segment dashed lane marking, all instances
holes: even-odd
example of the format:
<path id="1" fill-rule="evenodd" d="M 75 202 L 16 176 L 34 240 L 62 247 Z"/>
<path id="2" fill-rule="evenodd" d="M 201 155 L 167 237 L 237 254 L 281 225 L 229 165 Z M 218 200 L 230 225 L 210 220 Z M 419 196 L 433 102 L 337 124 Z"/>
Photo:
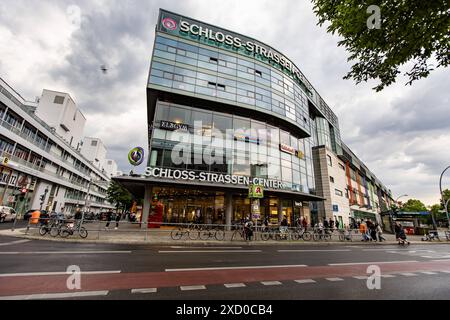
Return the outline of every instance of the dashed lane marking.
<path id="1" fill-rule="evenodd" d="M 245 287 L 247 286 L 243 283 L 232 283 L 228 284 L 224 284 L 225 287 L 228 288 L 236 288 Z"/>
<path id="2" fill-rule="evenodd" d="M 164 271 L 169 272 L 190 271 L 202 271 L 223 270 L 230 270 L 251 269 L 258 269 L 279 268 L 292 268 L 303 267 L 307 267 L 307 265 L 269 265 L 267 266 L 251 266 L 229 267 L 215 267 L 199 268 L 195 268 L 173 269 L 167 269 Z"/>
<path id="3" fill-rule="evenodd" d="M 340 278 L 326 278 L 326 280 L 333 282 L 344 281 L 344 279 Z"/>
<path id="4" fill-rule="evenodd" d="M 62 275 L 66 275 L 69 273 L 65 272 L 37 272 L 33 273 L 16 273 L 4 274 L 0 274 L 0 277 L 17 277 L 36 276 L 47 276 Z M 84 271 L 80 272 L 81 275 L 85 275 L 104 274 L 117 274 L 122 272 L 119 270 L 114 270 L 112 271 Z"/>
<path id="5" fill-rule="evenodd" d="M 180 290 L 183 291 L 187 291 L 200 290 L 204 290 L 207 288 L 203 285 L 198 285 L 196 286 L 180 286 Z"/>
<path id="6" fill-rule="evenodd" d="M 18 241 L 14 241 L 5 243 L 0 243 L 0 246 L 6 246 L 18 244 L 30 242 L 32 240 L 16 240 Z"/>
<path id="7" fill-rule="evenodd" d="M 368 276 L 354 276 L 353 278 L 360 280 L 367 280 L 368 278 Z"/>
<path id="8" fill-rule="evenodd" d="M 303 284 L 312 283 L 316 283 L 316 281 L 312 279 L 304 279 L 300 280 L 295 280 L 296 283 Z"/>
<path id="9" fill-rule="evenodd" d="M 260 283 L 263 284 L 265 286 L 269 286 L 282 285 L 282 283 L 278 281 L 265 281 Z"/>
<path id="10" fill-rule="evenodd" d="M 32 252 L 0 252 L 0 255 L 44 255 L 63 254 L 71 255 L 84 254 L 130 254 L 133 252 L 129 251 L 36 251 Z"/>
<path id="11" fill-rule="evenodd" d="M 26 295 L 10 296 L 6 296 L 0 297 L 0 300 L 38 300 L 57 299 L 72 298 L 81 297 L 104 296 L 108 295 L 109 291 L 90 291 L 86 292 L 82 292 L 62 293 L 38 294 Z"/>
<path id="12" fill-rule="evenodd" d="M 401 273 L 399 274 L 405 276 L 409 277 L 418 276 L 417 274 L 413 273 Z"/>
<path id="13" fill-rule="evenodd" d="M 291 250 L 276 250 L 279 252 L 349 252 L 352 250 L 347 249 L 343 249 L 325 250 L 301 250 L 293 249 Z"/>
<path id="14" fill-rule="evenodd" d="M 168 251 L 160 250 L 162 251 L 158 251 L 158 253 L 259 253 L 263 251 L 261 250 L 186 250 L 178 251 L 174 250 Z"/>
<path id="15" fill-rule="evenodd" d="M 428 275 L 434 275 L 438 274 L 435 272 L 427 271 L 424 271 L 420 272 L 420 273 Z"/>
<path id="16" fill-rule="evenodd" d="M 145 289 L 132 289 L 131 292 L 132 294 L 143 293 L 141 294 L 151 293 L 155 293 L 157 292 L 157 288 L 149 288 Z"/>
<path id="17" fill-rule="evenodd" d="M 334 266 L 338 266 L 357 265 L 368 265 L 385 264 L 404 263 L 412 263 L 419 262 L 416 260 L 411 260 L 409 261 L 393 261 L 375 262 L 361 262 L 343 263 L 335 263 L 329 264 L 327 265 Z"/>
<path id="18" fill-rule="evenodd" d="M 385 275 L 381 275 L 382 278 L 395 278 L 396 276 L 395 275 L 387 274 Z"/>
<path id="19" fill-rule="evenodd" d="M 176 246 L 170 246 L 171 249 L 242 249 L 242 247 L 204 247 L 194 247 Z"/>

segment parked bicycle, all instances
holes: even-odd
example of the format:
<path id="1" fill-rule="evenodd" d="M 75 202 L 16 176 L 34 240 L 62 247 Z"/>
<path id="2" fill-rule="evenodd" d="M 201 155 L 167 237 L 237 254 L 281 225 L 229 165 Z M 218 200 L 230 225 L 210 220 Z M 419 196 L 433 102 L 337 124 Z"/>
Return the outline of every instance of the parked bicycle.
<path id="1" fill-rule="evenodd" d="M 51 230 L 55 227 L 57 226 L 57 221 L 55 221 L 47 219 L 48 220 L 43 221 L 39 229 L 39 233 L 41 236 L 45 236 L 48 232 L 49 233 L 51 234 Z"/>
<path id="2" fill-rule="evenodd" d="M 61 227 L 59 233 L 62 238 L 66 238 L 69 236 L 74 235 L 75 232 L 77 232 L 80 237 L 83 238 L 87 238 L 88 234 L 88 232 L 85 228 L 80 225 L 81 226 L 75 226 L 75 223 L 73 222 L 66 224 Z"/>
<path id="3" fill-rule="evenodd" d="M 200 239 L 203 240 L 209 240 L 210 238 L 214 238 L 219 241 L 220 241 L 224 240 L 225 236 L 225 231 L 220 229 L 205 229 L 201 231 L 200 232 Z"/>
<path id="4" fill-rule="evenodd" d="M 181 227 L 172 231 L 171 234 L 171 238 L 174 240 L 178 240 L 182 239 L 185 235 L 191 240 L 196 240 L 199 238 L 200 234 L 199 227 L 198 229 L 197 225 L 192 224 L 187 228 L 183 228 Z"/>
<path id="5" fill-rule="evenodd" d="M 342 230 L 338 230 L 339 234 L 339 241 L 343 242 L 346 241 L 353 241 L 352 238 L 350 231 Z"/>
<path id="6" fill-rule="evenodd" d="M 327 231 L 327 230 L 315 229 L 313 235 L 313 240 L 316 241 L 330 241 L 332 237 L 330 232 Z"/>
<path id="7" fill-rule="evenodd" d="M 307 229 L 301 228 L 300 227 L 295 229 L 294 229 L 291 235 L 292 239 L 296 241 L 301 239 L 305 241 L 309 241 L 313 238 L 312 237 L 311 233 L 306 230 Z"/>

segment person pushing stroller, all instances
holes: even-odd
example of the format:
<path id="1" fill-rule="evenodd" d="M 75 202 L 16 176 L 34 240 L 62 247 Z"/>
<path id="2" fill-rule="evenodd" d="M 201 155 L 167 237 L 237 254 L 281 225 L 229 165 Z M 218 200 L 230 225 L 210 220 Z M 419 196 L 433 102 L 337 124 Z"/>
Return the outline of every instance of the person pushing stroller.
<path id="1" fill-rule="evenodd" d="M 410 243 L 407 238 L 406 234 L 402 225 L 398 223 L 396 223 L 395 228 L 396 239 L 400 245 L 405 245 L 405 244 L 409 245 Z"/>

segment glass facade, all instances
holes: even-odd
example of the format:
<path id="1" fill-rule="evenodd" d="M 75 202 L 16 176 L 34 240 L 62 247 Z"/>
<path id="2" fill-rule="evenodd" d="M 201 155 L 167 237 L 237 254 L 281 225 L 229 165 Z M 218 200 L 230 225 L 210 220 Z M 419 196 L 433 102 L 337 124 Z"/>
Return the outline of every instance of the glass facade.
<path id="1" fill-rule="evenodd" d="M 282 181 L 287 190 L 310 193 L 314 190 L 314 181 L 311 148 L 311 139 L 300 139 L 286 131 L 262 122 L 239 116 L 180 105 L 158 102 L 156 109 L 151 140 L 150 167 L 157 167 L 209 172 L 256 177 Z M 161 127 L 161 121 L 181 123 L 189 127 L 188 131 L 184 132 L 167 130 Z M 190 157 L 182 156 L 182 164 L 174 160 L 174 147 L 184 142 L 184 150 L 190 151 Z M 301 157 L 280 150 L 280 143 L 289 146 L 300 152 Z M 213 154 L 215 161 L 208 161 L 209 149 L 213 145 L 219 154 Z"/>
<path id="2" fill-rule="evenodd" d="M 152 65 L 148 84 L 184 91 L 187 93 L 222 99 L 225 103 L 238 104 L 250 109 L 272 114 L 284 120 L 290 121 L 310 135 L 310 121 L 307 96 L 304 90 L 287 75 L 274 67 L 270 67 L 256 60 L 213 47 L 206 49 L 199 44 L 195 45 L 189 44 L 187 40 L 183 39 L 174 40 L 173 37 L 158 34 L 156 38 Z"/>

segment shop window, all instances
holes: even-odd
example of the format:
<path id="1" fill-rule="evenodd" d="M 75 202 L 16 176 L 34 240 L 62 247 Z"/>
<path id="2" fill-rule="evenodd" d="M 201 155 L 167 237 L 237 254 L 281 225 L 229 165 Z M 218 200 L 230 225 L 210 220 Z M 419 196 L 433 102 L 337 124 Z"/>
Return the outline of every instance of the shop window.
<path id="1" fill-rule="evenodd" d="M 330 182 L 333 183 L 335 182 L 334 177 L 330 176 Z"/>

